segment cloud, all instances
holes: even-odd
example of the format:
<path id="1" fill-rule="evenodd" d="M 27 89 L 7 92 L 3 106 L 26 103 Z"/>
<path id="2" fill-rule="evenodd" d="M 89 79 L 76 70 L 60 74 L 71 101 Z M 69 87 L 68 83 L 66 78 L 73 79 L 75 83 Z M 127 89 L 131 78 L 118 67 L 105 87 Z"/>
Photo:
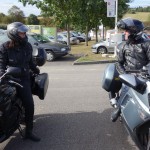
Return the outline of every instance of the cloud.
<path id="1" fill-rule="evenodd" d="M 15 5 L 16 6 L 20 8 L 20 10 L 22 10 L 24 12 L 25 16 L 29 16 L 31 14 L 40 15 L 40 9 L 39 9 L 35 6 L 30 5 L 26 5 L 25 8 L 22 3 L 17 1 L 18 0 L 13 0 L 13 2 L 10 0 L 2 0 L 0 1 L 0 5 L 1 9 L 0 7 L 0 13 L 4 13 L 4 14 L 8 15 L 8 11 L 11 7 Z"/>

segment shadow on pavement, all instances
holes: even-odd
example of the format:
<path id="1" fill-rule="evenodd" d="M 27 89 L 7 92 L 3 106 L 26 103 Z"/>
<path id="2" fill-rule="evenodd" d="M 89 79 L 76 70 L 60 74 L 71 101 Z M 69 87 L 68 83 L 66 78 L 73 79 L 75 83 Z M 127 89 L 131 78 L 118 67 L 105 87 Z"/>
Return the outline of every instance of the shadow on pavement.
<path id="1" fill-rule="evenodd" d="M 79 55 L 75 54 L 77 55 L 68 54 L 68 55 L 63 57 L 59 57 L 54 60 L 54 62 L 59 61 L 72 61 L 72 62 L 76 60 L 82 56 L 83 55 L 77 54 Z"/>
<path id="2" fill-rule="evenodd" d="M 111 109 L 107 109 L 101 113 L 95 112 L 81 112 L 66 114 L 51 114 L 41 115 L 35 116 L 35 125 L 34 130 L 36 131 L 37 135 L 41 137 L 41 141 L 39 143 L 35 143 L 31 141 L 27 140 L 22 140 L 19 133 L 16 133 L 11 137 L 3 150 L 59 150 L 114 150 L 135 150 L 134 146 L 128 142 L 128 136 L 122 124 L 118 122 L 114 123 L 110 122 L 110 117 Z"/>

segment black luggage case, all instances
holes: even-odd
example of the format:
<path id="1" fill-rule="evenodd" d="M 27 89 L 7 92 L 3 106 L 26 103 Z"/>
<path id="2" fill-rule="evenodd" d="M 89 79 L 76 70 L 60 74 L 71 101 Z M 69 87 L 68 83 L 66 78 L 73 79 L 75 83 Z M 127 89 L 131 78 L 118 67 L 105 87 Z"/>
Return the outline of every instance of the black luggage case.
<path id="1" fill-rule="evenodd" d="M 47 92 L 48 87 L 49 83 L 48 73 L 47 75 L 47 73 L 43 73 L 38 75 L 37 74 L 34 78 L 34 81 L 32 87 L 32 94 L 37 95 L 42 101 L 44 99 Z"/>

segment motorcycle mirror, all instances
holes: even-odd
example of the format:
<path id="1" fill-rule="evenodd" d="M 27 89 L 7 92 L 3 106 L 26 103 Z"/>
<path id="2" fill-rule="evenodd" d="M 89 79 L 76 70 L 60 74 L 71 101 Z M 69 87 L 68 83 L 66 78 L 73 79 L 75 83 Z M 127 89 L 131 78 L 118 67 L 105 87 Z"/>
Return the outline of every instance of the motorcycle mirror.
<path id="1" fill-rule="evenodd" d="M 5 74 L 6 75 L 20 76 L 21 74 L 21 69 L 18 67 L 8 67 Z"/>
<path id="2" fill-rule="evenodd" d="M 47 58 L 47 54 L 45 50 L 43 49 L 39 49 L 41 48 L 37 49 L 33 49 L 33 54 L 32 52 L 33 58 L 33 59 L 36 65 L 39 66 L 43 66 L 46 62 Z"/>
<path id="3" fill-rule="evenodd" d="M 33 48 L 33 52 L 32 53 L 33 57 L 39 56 L 38 55 L 38 49 L 37 48 Z"/>

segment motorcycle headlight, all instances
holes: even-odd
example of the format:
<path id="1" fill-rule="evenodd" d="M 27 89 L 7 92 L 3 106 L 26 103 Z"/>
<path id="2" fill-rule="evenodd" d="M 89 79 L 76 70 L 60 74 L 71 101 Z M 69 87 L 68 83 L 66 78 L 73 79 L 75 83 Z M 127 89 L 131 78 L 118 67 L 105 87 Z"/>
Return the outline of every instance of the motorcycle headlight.
<path id="1" fill-rule="evenodd" d="M 64 51 L 66 51 L 66 48 L 61 48 L 62 53 Z"/>

